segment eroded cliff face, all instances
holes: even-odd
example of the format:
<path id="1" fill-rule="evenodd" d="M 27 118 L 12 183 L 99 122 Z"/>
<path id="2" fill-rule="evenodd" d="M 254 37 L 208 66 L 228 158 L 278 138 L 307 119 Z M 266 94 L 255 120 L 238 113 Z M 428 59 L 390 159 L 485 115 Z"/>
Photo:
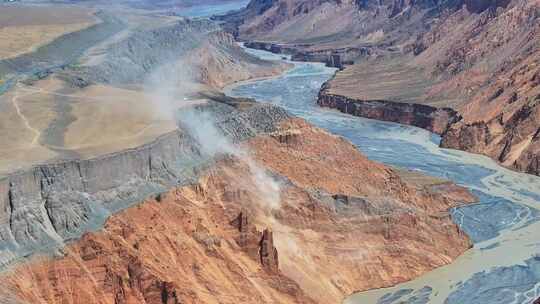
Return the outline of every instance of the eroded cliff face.
<path id="1" fill-rule="evenodd" d="M 532 2 L 526 2 L 502 12 L 491 11 L 490 15 L 486 15 L 486 24 L 476 27 L 480 37 L 468 43 L 457 44 L 456 49 L 462 50 L 465 63 L 473 68 L 453 70 L 457 75 L 450 78 L 450 83 L 457 83 L 458 79 L 469 77 L 476 80 L 464 85 L 470 93 L 467 102 L 458 108 L 463 117 L 463 121 L 453 126 L 443 137 L 442 146 L 452 148 L 456 148 L 487 155 L 499 161 L 505 166 L 536 175 L 540 174 L 539 167 L 540 147 L 538 141 L 538 135 L 540 128 L 540 77 L 540 23 L 539 18 L 540 4 Z M 486 61 L 491 63 L 486 70 L 482 67 Z"/>
<path id="2" fill-rule="evenodd" d="M 363 100 L 355 99 L 329 93 L 323 88 L 318 95 L 317 104 L 323 107 L 333 108 L 345 113 L 361 117 L 410 125 L 426 129 L 439 135 L 445 133 L 451 125 L 462 119 L 457 112 L 450 108 L 439 108 L 426 105 L 378 100 Z"/>
<path id="3" fill-rule="evenodd" d="M 488 155 L 507 167 L 533 174 L 538 174 L 538 132 L 540 125 L 538 120 L 540 32 L 540 3 L 531 0 L 497 1 L 445 1 L 438 3 L 400 1 L 391 3 L 363 1 L 359 2 L 309 1 L 309 6 L 299 1 L 279 1 L 255 17 L 248 13 L 239 27 L 239 38 L 258 41 L 247 45 L 277 52 L 293 53 L 298 59 L 320 61 L 342 69 L 321 91 L 319 104 L 336 108 L 355 115 L 416 125 L 443 135 L 442 146 Z M 324 32 L 322 19 L 327 26 L 332 33 Z"/>
<path id="4" fill-rule="evenodd" d="M 64 245 L 64 241 L 79 237 L 83 233 L 101 227 L 107 217 L 114 213 L 142 200 L 151 194 L 165 191 L 174 186 L 190 183 L 198 177 L 198 173 L 207 166 L 211 160 L 208 156 L 201 153 L 199 144 L 183 129 L 178 129 L 140 147 L 86 160 L 74 160 L 42 165 L 8 175 L 0 179 L 0 204 L 2 212 L 0 219 L 0 248 L 2 248 L 0 259 L 2 266 L 6 266 L 21 258 L 36 252 L 51 252 Z M 208 101 L 208 113 L 216 113 L 216 118 L 222 132 L 234 141 L 244 140 L 264 131 L 272 130 L 276 123 L 289 116 L 284 110 L 270 105 L 254 105 L 240 112 L 230 105 Z"/>
<path id="5" fill-rule="evenodd" d="M 266 264 L 266 249 L 274 249 L 267 246 L 273 240 L 267 231 L 261 232 L 252 224 L 242 230 L 229 222 L 240 209 L 224 208 L 218 200 L 220 193 L 206 193 L 216 189 L 207 189 L 203 183 L 195 186 L 181 188 L 160 196 L 159 201 L 150 200 L 113 216 L 101 231 L 84 235 L 81 240 L 63 249 L 62 258 L 48 259 L 37 259 L 14 270 L 12 275 L 2 278 L 5 284 L 3 291 L 9 290 L 11 296 L 24 303 L 256 303 L 313 303 L 299 288 L 297 284 L 277 271 L 277 265 Z M 252 256 L 251 249 L 256 250 Z"/>
<path id="6" fill-rule="evenodd" d="M 108 216 L 113 212 L 138 201 L 152 193 L 163 191 L 175 184 L 188 182 L 196 175 L 192 170 L 200 164 L 203 160 L 194 141 L 180 131 L 162 136 L 151 143 L 138 148 L 88 160 L 76 160 L 40 166 L 4 177 L 0 181 L 0 203 L 2 212 L 0 224 L 1 264 L 5 266 L 20 258 L 39 250 L 47 251 L 63 245 L 63 240 L 80 236 L 83 232 L 100 227 Z"/>
<path id="7" fill-rule="evenodd" d="M 394 170 L 368 160 L 349 142 L 310 125 L 303 120 L 281 117 L 274 126 L 243 143 L 253 159 L 279 184 L 279 205 L 269 204 L 266 192 L 260 190 L 260 182 L 247 159 L 224 155 L 214 166 L 208 167 L 189 185 L 181 186 L 129 208 L 111 217 L 101 230 L 89 233 L 61 250 L 57 257 L 35 257 L 25 264 L 16 266 L 2 276 L 2 292 L 18 301 L 36 303 L 335 303 L 354 291 L 387 286 L 413 278 L 435 267 L 447 264 L 470 246 L 468 238 L 453 224 L 447 211 L 450 207 L 475 200 L 469 192 L 446 181 L 415 183 L 403 178 Z"/>

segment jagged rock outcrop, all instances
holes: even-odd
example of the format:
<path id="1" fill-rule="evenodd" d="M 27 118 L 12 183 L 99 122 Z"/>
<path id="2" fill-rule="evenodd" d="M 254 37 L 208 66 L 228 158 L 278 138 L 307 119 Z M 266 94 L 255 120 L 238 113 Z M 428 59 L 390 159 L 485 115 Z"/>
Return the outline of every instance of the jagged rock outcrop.
<path id="1" fill-rule="evenodd" d="M 63 245 L 63 241 L 79 237 L 84 232 L 100 228 L 108 216 L 137 202 L 152 194 L 162 192 L 174 186 L 190 183 L 197 178 L 199 171 L 207 165 L 210 159 L 201 152 L 198 143 L 186 132 L 181 129 L 159 137 L 152 142 L 141 147 L 86 160 L 75 160 L 38 166 L 0 178 L 0 248 L 2 248 L 0 259 L 2 266 L 6 266 L 19 258 L 38 252 L 50 252 Z M 245 140 L 261 132 L 273 132 L 278 122 L 290 116 L 282 109 L 269 105 L 255 104 L 241 111 L 224 104 L 211 103 L 196 110 L 215 114 L 220 132 L 235 142 Z"/>
<path id="2" fill-rule="evenodd" d="M 259 251 L 260 259 L 261 263 L 266 270 L 272 273 L 275 273 L 279 271 L 279 267 L 278 252 L 274 245 L 274 240 L 272 231 L 269 229 L 265 229 L 262 234 Z"/>
<path id="3" fill-rule="evenodd" d="M 23 301 L 38 303 L 146 303 L 336 303 L 353 291 L 384 287 L 407 280 L 435 267 L 448 263 L 469 247 L 471 243 L 450 219 L 447 208 L 475 200 L 467 191 L 449 183 L 425 183 L 417 185 L 401 178 L 394 170 L 368 160 L 349 142 L 312 126 L 299 119 L 281 119 L 274 130 L 250 138 L 244 143 L 252 153 L 253 160 L 267 174 L 267 179 L 254 178 L 251 165 L 241 158 L 230 156 L 224 157 L 199 174 L 198 179 L 189 185 L 180 186 L 113 215 L 102 229 L 87 234 L 62 249 L 60 256 L 31 259 L 28 263 L 19 265 L 1 277 L 0 297 L 7 292 Z M 266 185 L 279 183 L 279 205 L 270 205 Z M 274 134 L 296 134 L 295 143 L 281 142 Z"/>
<path id="4" fill-rule="evenodd" d="M 270 273 L 278 273 L 279 269 L 278 250 L 274 247 L 273 234 L 270 229 L 264 229 L 262 233 L 258 231 L 249 216 L 247 210 L 242 210 L 236 219 L 231 224 L 237 227 L 240 235 L 237 237 L 236 242 L 253 260 L 258 260 L 263 268 Z"/>
<path id="5" fill-rule="evenodd" d="M 112 217 L 101 231 L 85 234 L 82 239 L 63 249 L 63 255 L 52 259 L 36 259 L 25 266 L 15 269 L 12 277 L 2 277 L 3 286 L 0 290 L 2 297 L 6 294 L 15 295 L 20 301 L 35 303 L 122 303 L 126 304 L 145 303 L 175 304 L 184 303 L 262 303 L 269 302 L 292 303 L 314 303 L 294 282 L 277 272 L 269 273 L 262 271 L 260 261 L 245 255 L 243 250 L 228 242 L 237 232 L 230 231 L 224 222 L 227 218 L 223 208 L 216 208 L 216 204 L 190 195 L 191 187 L 187 186 L 172 191 L 160 202 L 149 200 L 136 207 L 129 208 Z M 227 240 L 218 245 L 209 245 L 200 241 L 200 233 L 203 229 L 208 236 Z M 36 284 L 34 289 L 26 288 L 24 281 Z M 202 202 L 207 206 L 203 209 L 193 204 Z"/>

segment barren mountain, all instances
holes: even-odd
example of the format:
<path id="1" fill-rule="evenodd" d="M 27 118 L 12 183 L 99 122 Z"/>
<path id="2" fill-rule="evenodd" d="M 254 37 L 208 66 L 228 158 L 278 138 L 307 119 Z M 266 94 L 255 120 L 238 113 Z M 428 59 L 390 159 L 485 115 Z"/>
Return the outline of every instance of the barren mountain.
<path id="1" fill-rule="evenodd" d="M 219 92 L 222 87 L 237 81 L 275 75 L 290 67 L 286 64 L 261 60 L 243 51 L 217 23 L 204 19 L 191 20 L 161 11 L 145 11 L 124 7 L 95 13 L 98 23 L 68 32 L 28 52 L 0 61 L 6 92 L 0 96 L 0 137 L 10 144 L 0 147 L 0 303 L 334 303 L 356 291 L 393 285 L 413 278 L 451 261 L 472 246 L 468 237 L 453 223 L 448 209 L 475 201 L 474 195 L 450 182 L 392 168 L 368 160 L 350 143 L 290 115 L 283 108 L 246 99 L 230 98 Z"/>
<path id="2" fill-rule="evenodd" d="M 538 119 L 540 35 L 540 3 L 536 0 L 490 1 L 311 1 L 296 0 L 282 1 L 253 1 L 244 11 L 224 17 L 240 39 L 256 42 L 247 45 L 277 52 L 292 53 L 294 59 L 322 61 L 342 69 L 321 91 L 319 104 L 336 108 L 354 115 L 415 125 L 443 135 L 442 145 L 488 155 L 508 167 L 534 174 L 539 174 L 539 136 L 540 124 Z"/>
<path id="3" fill-rule="evenodd" d="M 247 140 L 242 146 L 252 151 L 253 159 L 279 183 L 279 204 L 271 205 L 253 174 L 253 165 L 248 161 L 232 156 L 224 156 L 213 166 L 205 170 L 193 184 L 177 188 L 147 200 L 110 218 L 101 230 L 89 233 L 61 250 L 61 255 L 35 257 L 28 263 L 15 267 L 1 278 L 3 287 L 14 300 L 34 303 L 336 303 L 354 291 L 388 286 L 411 279 L 435 267 L 447 264 L 470 246 L 468 239 L 452 222 L 447 212 L 448 208 L 475 200 L 467 191 L 448 182 L 426 178 L 400 177 L 399 172 L 368 160 L 344 139 L 331 135 L 296 118 L 281 118 L 258 114 L 256 122 L 276 120 L 276 128 Z M 255 111 L 249 110 L 244 114 L 253 115 Z"/>

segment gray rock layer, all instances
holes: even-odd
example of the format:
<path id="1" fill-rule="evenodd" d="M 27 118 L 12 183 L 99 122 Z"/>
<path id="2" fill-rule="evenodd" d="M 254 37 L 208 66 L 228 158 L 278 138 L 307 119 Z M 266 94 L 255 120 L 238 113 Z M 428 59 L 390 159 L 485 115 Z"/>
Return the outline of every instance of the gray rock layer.
<path id="1" fill-rule="evenodd" d="M 196 143 L 180 130 L 165 135 L 146 145 L 133 149 L 89 160 L 77 160 L 38 166 L 26 171 L 16 173 L 0 180 L 0 263 L 5 265 L 13 260 L 39 249 L 60 246 L 63 241 L 80 235 L 84 232 L 99 227 L 110 214 L 143 199 L 153 193 L 160 192 L 173 185 L 189 182 L 195 175 L 195 170 L 202 162 Z"/>
<path id="2" fill-rule="evenodd" d="M 65 241 L 80 237 L 83 233 L 100 228 L 109 216 L 138 202 L 176 186 L 190 184 L 196 180 L 200 172 L 213 163 L 211 157 L 201 152 L 203 147 L 186 131 L 179 129 L 162 136 L 143 146 L 87 160 L 73 160 L 51 164 L 41 165 L 0 178 L 0 269 L 24 257 L 37 252 L 50 253 L 63 247 Z M 278 123 L 289 116 L 285 110 L 271 105 L 255 104 L 242 112 L 229 105 L 211 103 L 207 106 L 196 108 L 195 111 L 203 111 L 215 119 L 215 125 L 220 134 L 234 142 L 245 140 L 261 133 L 274 131 Z"/>
<path id="3" fill-rule="evenodd" d="M 152 72 L 161 66 L 174 64 L 180 59 L 209 40 L 210 35 L 220 30 L 219 25 L 207 20 L 182 20 L 171 25 L 149 30 L 143 30 L 134 33 L 127 38 L 115 43 L 108 48 L 105 56 L 99 64 L 74 67 L 65 73 L 66 80 L 71 81 L 76 85 L 82 86 L 92 83 L 123 84 L 138 83 L 144 83 Z"/>

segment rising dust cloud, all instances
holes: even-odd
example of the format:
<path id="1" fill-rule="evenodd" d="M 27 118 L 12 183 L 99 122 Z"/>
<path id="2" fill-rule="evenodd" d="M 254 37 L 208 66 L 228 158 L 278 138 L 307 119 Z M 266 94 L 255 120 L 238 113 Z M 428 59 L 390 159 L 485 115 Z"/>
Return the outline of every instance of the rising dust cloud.
<path id="1" fill-rule="evenodd" d="M 204 111 L 204 107 L 193 107 L 196 94 L 203 85 L 198 81 L 199 67 L 197 60 L 183 60 L 164 65 L 153 72 L 145 83 L 144 87 L 156 119 L 173 121 L 191 136 L 198 143 L 203 154 L 212 158 L 229 155 L 234 157 L 247 165 L 250 171 L 250 178 L 255 187 L 255 194 L 263 204 L 263 208 L 269 210 L 278 209 L 280 205 L 280 183 L 275 179 L 251 157 L 250 150 L 235 144 L 221 132 L 216 123 L 218 119 L 212 111 Z M 230 181 L 242 185 L 242 181 Z"/>

